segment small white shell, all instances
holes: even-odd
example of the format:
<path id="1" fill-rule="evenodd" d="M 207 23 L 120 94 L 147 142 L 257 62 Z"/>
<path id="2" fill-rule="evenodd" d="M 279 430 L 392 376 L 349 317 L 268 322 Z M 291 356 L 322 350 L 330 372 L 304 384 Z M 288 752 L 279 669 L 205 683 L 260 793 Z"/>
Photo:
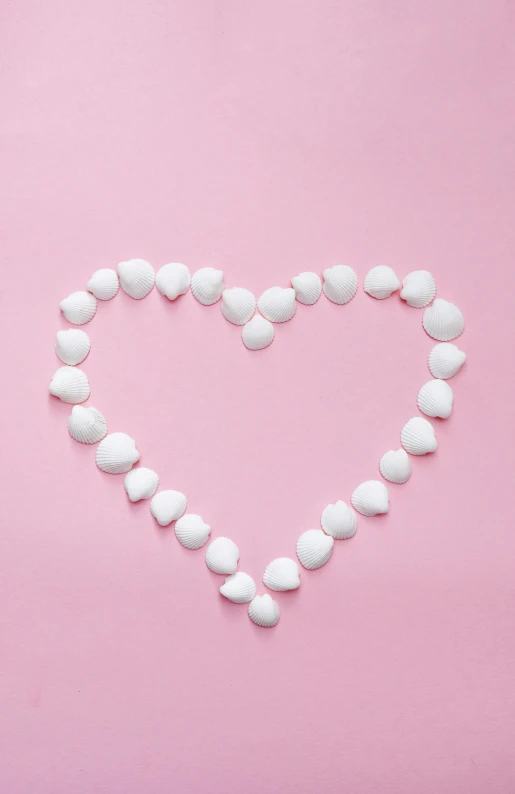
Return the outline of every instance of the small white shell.
<path id="1" fill-rule="evenodd" d="M 196 271 L 193 276 L 191 283 L 191 287 L 192 293 L 196 300 L 203 305 L 211 305 L 217 302 L 220 298 L 224 289 L 224 276 L 223 271 L 215 269 L 211 267 L 205 267 Z"/>
<path id="2" fill-rule="evenodd" d="M 466 359 L 466 354 L 453 344 L 444 342 L 434 346 L 430 352 L 428 361 L 429 369 L 433 377 L 441 379 L 451 379 L 461 368 Z"/>
<path id="3" fill-rule="evenodd" d="M 277 558 L 267 565 L 263 577 L 263 583 L 269 588 L 275 591 L 287 591 L 297 589 L 300 585 L 300 570 L 297 562 L 289 558 Z"/>
<path id="4" fill-rule="evenodd" d="M 387 481 L 398 484 L 404 484 L 410 479 L 412 472 L 412 467 L 411 462 L 407 453 L 403 448 L 396 450 L 391 450 L 385 453 L 382 457 L 379 464 L 380 471 L 382 475 Z"/>
<path id="5" fill-rule="evenodd" d="M 416 308 L 422 308 L 428 305 L 434 299 L 436 292 L 436 284 L 431 272 L 424 270 L 417 270 L 408 274 L 403 281 L 400 296 L 410 306 Z"/>
<path id="6" fill-rule="evenodd" d="M 323 289 L 326 297 L 334 303 L 341 305 L 348 303 L 353 298 L 357 291 L 358 285 L 358 280 L 357 275 L 351 267 L 344 265 L 336 265 L 323 271 L 324 282 Z"/>
<path id="7" fill-rule="evenodd" d="M 450 302 L 442 299 L 435 299 L 434 303 L 425 310 L 423 316 L 423 326 L 428 335 L 439 341 L 449 341 L 461 335 L 464 329 L 464 318 L 459 308 Z"/>
<path id="8" fill-rule="evenodd" d="M 296 545 L 296 552 L 300 562 L 306 569 L 313 570 L 321 567 L 328 561 L 332 554 L 334 539 L 320 529 L 312 529 L 304 532 L 299 538 Z"/>
<path id="9" fill-rule="evenodd" d="M 102 413 L 92 406 L 85 407 L 79 405 L 75 405 L 72 410 L 68 420 L 68 429 L 71 437 L 78 442 L 88 444 L 92 444 L 96 443 L 105 437 L 108 431 L 106 420 Z"/>
<path id="10" fill-rule="evenodd" d="M 371 517 L 380 514 L 388 513 L 389 507 L 389 495 L 387 487 L 380 481 L 374 480 L 370 480 L 362 483 L 355 489 L 351 497 L 351 501 L 355 509 L 363 515 Z"/>
<path id="11" fill-rule="evenodd" d="M 96 463 L 99 469 L 107 473 L 114 474 L 119 474 L 128 472 L 139 459 L 140 455 L 136 447 L 135 442 L 129 435 L 121 432 L 116 432 L 108 435 L 100 442 L 96 452 Z"/>
<path id="12" fill-rule="evenodd" d="M 357 530 L 357 517 L 354 511 L 343 500 L 339 500 L 326 506 L 322 513 L 321 520 L 321 526 L 325 533 L 338 540 L 344 539 L 348 539 L 354 536 Z"/>
<path id="13" fill-rule="evenodd" d="M 379 265 L 368 271 L 364 281 L 364 291 L 376 299 L 385 299 L 391 296 L 391 294 L 399 289 L 401 285 L 399 280 L 392 268 L 383 265 Z"/>
<path id="14" fill-rule="evenodd" d="M 236 325 L 243 325 L 249 321 L 255 312 L 256 302 L 254 295 L 247 289 L 237 287 L 230 289 L 224 289 L 222 296 L 221 310 L 224 317 L 230 322 Z"/>
<path id="15" fill-rule="evenodd" d="M 218 537 L 210 543 L 207 549 L 205 558 L 207 567 L 214 573 L 228 575 L 236 573 L 240 554 L 237 545 L 230 539 L 226 537 Z"/>
<path id="16" fill-rule="evenodd" d="M 257 313 L 249 322 L 245 324 L 242 330 L 242 339 L 244 344 L 248 349 L 253 351 L 263 349 L 270 345 L 274 338 L 275 333 L 273 325 L 270 321 L 264 318 Z"/>
<path id="17" fill-rule="evenodd" d="M 205 523 L 200 515 L 194 514 L 185 514 L 175 522 L 175 533 L 177 538 L 182 545 L 190 550 L 194 550 L 199 548 L 205 544 L 211 531 L 211 527 Z"/>
<path id="18" fill-rule="evenodd" d="M 159 292 L 170 300 L 174 300 L 181 295 L 185 294 L 189 288 L 191 281 L 190 271 L 187 266 L 181 263 L 169 263 L 162 266 L 158 271 L 156 277 L 156 285 Z"/>
<path id="19" fill-rule="evenodd" d="M 173 490 L 162 490 L 155 494 L 150 504 L 150 510 L 152 515 L 157 521 L 159 525 L 164 527 L 169 525 L 173 521 L 175 521 L 183 515 L 187 506 L 187 500 L 183 493 Z"/>
<path id="20" fill-rule="evenodd" d="M 410 454 L 418 456 L 433 452 L 437 449 L 437 441 L 435 431 L 431 423 L 427 420 L 421 417 L 414 417 L 406 423 L 401 432 L 401 443 L 405 450 Z"/>
<path id="21" fill-rule="evenodd" d="M 155 283 L 155 272 L 151 264 L 145 260 L 136 258 L 118 263 L 117 269 L 123 291 L 134 299 L 144 299 L 151 291 Z"/>
<path id="22" fill-rule="evenodd" d="M 292 288 L 283 288 L 276 286 L 268 289 L 263 292 L 258 301 L 258 306 L 259 310 L 264 317 L 272 322 L 279 323 L 288 321 L 294 316 L 296 309 L 295 290 Z"/>
<path id="23" fill-rule="evenodd" d="M 68 322 L 77 325 L 82 325 L 87 323 L 95 316 L 97 309 L 97 301 L 94 295 L 86 291 L 78 291 L 71 294 L 60 302 L 60 308 Z"/>
<path id="24" fill-rule="evenodd" d="M 220 588 L 220 593 L 231 602 L 240 604 L 250 602 L 255 597 L 256 591 L 256 587 L 254 581 L 251 576 L 243 572 L 238 572 L 227 577 L 224 584 Z"/>
<path id="25" fill-rule="evenodd" d="M 320 297 L 322 289 L 322 285 L 320 277 L 316 273 L 310 272 L 303 272 L 291 279 L 291 284 L 295 291 L 297 301 L 305 305 L 313 305 Z"/>
<path id="26" fill-rule="evenodd" d="M 128 472 L 124 480 L 124 487 L 131 502 L 136 502 L 145 499 L 151 498 L 156 492 L 159 485 L 159 476 L 153 470 L 143 467 L 138 467 Z"/>
<path id="27" fill-rule="evenodd" d="M 91 345 L 89 337 L 84 331 L 77 329 L 68 329 L 66 330 L 59 330 L 56 335 L 55 351 L 58 358 L 66 364 L 71 365 L 76 365 L 81 363 L 87 356 L 90 350 Z"/>
<path id="28" fill-rule="evenodd" d="M 428 382 L 422 386 L 419 392 L 417 402 L 419 408 L 421 412 L 433 418 L 438 417 L 444 419 L 448 418 L 452 412 L 454 395 L 452 389 L 445 380 L 435 379 Z"/>
<path id="29" fill-rule="evenodd" d="M 249 605 L 248 614 L 253 623 L 261 627 L 272 627 L 278 624 L 280 617 L 280 612 L 279 605 L 273 600 L 269 594 L 265 594 L 261 596 L 255 596 Z"/>
<path id="30" fill-rule="evenodd" d="M 118 276 L 115 270 L 107 268 L 103 268 L 98 270 L 92 275 L 87 284 L 87 288 L 98 300 L 109 300 L 117 295 L 119 288 L 119 281 Z"/>
<path id="31" fill-rule="evenodd" d="M 62 366 L 54 374 L 48 388 L 50 394 L 57 397 L 62 401 L 69 404 L 78 404 L 83 402 L 89 398 L 90 394 L 90 388 L 87 376 L 82 370 L 74 366 Z"/>

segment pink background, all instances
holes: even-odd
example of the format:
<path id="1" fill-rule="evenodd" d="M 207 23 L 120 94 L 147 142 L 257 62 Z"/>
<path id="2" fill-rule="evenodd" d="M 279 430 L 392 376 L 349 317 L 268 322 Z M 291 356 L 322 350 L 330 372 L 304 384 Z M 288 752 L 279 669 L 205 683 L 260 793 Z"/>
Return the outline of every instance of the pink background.
<path id="1" fill-rule="evenodd" d="M 43 4 L 4 1 L 1 8 L 1 336 L 3 347 L 0 570 L 1 680 L 0 790 L 6 794 L 242 794 L 507 794 L 514 791 L 514 377 L 514 5 L 504 1 L 237 2 L 52 0 Z M 453 382 L 456 408 L 450 421 L 436 423 L 440 446 L 436 455 L 415 461 L 410 484 L 391 488 L 391 512 L 383 518 L 361 519 L 355 539 L 339 543 L 328 566 L 314 573 L 303 572 L 300 591 L 277 596 L 283 614 L 278 629 L 263 632 L 216 592 L 222 580 L 206 570 L 202 554 L 180 548 L 172 531 L 157 528 L 145 503 L 129 505 L 121 477 L 108 477 L 95 468 L 94 449 L 75 444 L 66 433 L 68 407 L 47 395 L 47 384 L 58 363 L 53 352 L 55 331 L 66 325 L 57 308 L 61 297 L 84 286 L 93 270 L 132 256 L 224 268 L 227 286 L 245 286 L 257 293 L 298 273 L 345 261 L 363 277 L 370 265 L 387 262 L 403 277 L 411 268 L 431 269 L 441 296 L 458 302 L 468 327 L 460 343 L 470 359 Z M 121 294 L 86 327 L 94 345 L 84 367 L 92 382 L 93 400 L 114 429 L 134 435 L 144 463 L 159 471 L 163 486 L 185 490 L 190 508 L 240 545 L 242 568 L 260 580 L 265 564 L 277 555 L 293 555 L 298 534 L 318 525 L 321 509 L 376 473 L 379 456 L 399 443 L 400 427 L 416 411 L 416 391 L 429 377 L 425 359 L 433 343 L 421 330 L 421 313 L 394 299 L 379 303 L 360 293 L 346 308 L 321 300 L 312 308 L 299 306 L 295 320 L 278 329 L 271 349 L 251 355 L 216 306 L 204 309 L 189 294 L 172 305 L 155 291 L 142 303 Z"/>

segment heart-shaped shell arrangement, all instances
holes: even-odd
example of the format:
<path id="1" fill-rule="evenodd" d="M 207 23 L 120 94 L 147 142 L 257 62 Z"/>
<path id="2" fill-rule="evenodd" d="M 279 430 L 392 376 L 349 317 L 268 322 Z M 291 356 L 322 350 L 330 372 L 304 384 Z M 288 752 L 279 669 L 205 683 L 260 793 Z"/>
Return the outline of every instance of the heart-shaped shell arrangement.
<path id="1" fill-rule="evenodd" d="M 434 452 L 438 445 L 434 426 L 427 418 L 446 420 L 453 412 L 454 392 L 447 381 L 458 374 L 467 357 L 453 342 L 465 330 L 462 312 L 451 302 L 436 297 L 436 284 L 432 274 L 424 270 L 412 271 L 401 281 L 391 267 L 378 264 L 365 275 L 363 289 L 370 297 L 382 301 L 397 293 L 410 308 L 423 309 L 422 324 L 427 334 L 438 342 L 429 353 L 428 366 L 432 379 L 420 386 L 417 399 L 420 415 L 409 418 L 400 432 L 400 448 L 387 450 L 377 462 L 381 478 L 364 481 L 352 490 L 349 505 L 341 499 L 327 505 L 320 516 L 320 528 L 310 528 L 301 533 L 296 543 L 296 557 L 278 557 L 267 565 L 262 577 L 264 586 L 276 593 L 298 590 L 304 570 L 311 571 L 323 567 L 332 557 L 335 542 L 352 538 L 357 533 L 358 515 L 372 517 L 387 513 L 390 508 L 390 494 L 386 482 L 397 486 L 407 483 L 412 475 L 412 458 Z M 187 497 L 179 491 L 160 487 L 160 476 L 152 469 L 135 465 L 141 458 L 133 437 L 124 432 L 108 432 L 108 423 L 101 411 L 90 405 L 81 405 L 91 396 L 88 375 L 79 367 L 90 354 L 91 344 L 88 334 L 81 328 L 58 330 L 55 343 L 55 352 L 61 363 L 48 385 L 50 394 L 73 406 L 68 418 L 68 430 L 72 439 L 86 445 L 96 445 L 96 464 L 101 471 L 114 475 L 124 474 L 124 487 L 130 503 L 149 499 L 150 513 L 160 528 L 174 524 L 175 537 L 186 550 L 199 550 L 210 540 L 205 555 L 205 565 L 214 574 L 225 578 L 218 591 L 224 599 L 235 604 L 247 604 L 248 617 L 256 626 L 268 628 L 278 625 L 281 613 L 279 605 L 269 593 L 258 595 L 255 582 L 251 575 L 239 570 L 240 552 L 234 540 L 221 535 L 211 539 L 211 527 L 199 514 L 187 513 Z M 151 264 L 141 258 L 118 263 L 117 269 L 105 268 L 96 271 L 87 282 L 86 289 L 74 292 L 60 302 L 60 307 L 66 320 L 75 326 L 83 326 L 92 320 L 97 310 L 97 301 L 110 301 L 122 290 L 133 299 L 140 300 L 149 295 L 155 285 L 164 298 L 172 302 L 189 291 L 201 306 L 210 306 L 220 302 L 222 316 L 231 324 L 241 327 L 242 342 L 248 351 L 264 350 L 274 339 L 276 325 L 293 320 L 299 303 L 309 307 L 317 302 L 323 293 L 331 303 L 343 306 L 353 299 L 358 289 L 358 276 L 349 265 L 335 265 L 324 270 L 321 278 L 316 272 L 302 272 L 291 279 L 291 286 L 276 286 L 265 290 L 257 300 L 249 290 L 241 287 L 226 288 L 223 271 L 209 266 L 200 268 L 191 276 L 188 267 L 181 263 L 164 264 L 156 273 Z"/>

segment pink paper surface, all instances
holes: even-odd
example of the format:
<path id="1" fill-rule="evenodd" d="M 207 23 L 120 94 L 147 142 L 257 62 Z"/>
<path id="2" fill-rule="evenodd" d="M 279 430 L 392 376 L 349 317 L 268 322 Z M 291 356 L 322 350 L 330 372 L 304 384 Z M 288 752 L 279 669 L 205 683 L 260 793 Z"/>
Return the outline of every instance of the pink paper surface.
<path id="1" fill-rule="evenodd" d="M 507 2 L 241 2 L 50 0 L 45 3 L 10 2 L 1 4 L 0 326 L 2 345 L 0 596 L 0 791 L 4 794 L 458 794 L 511 794 L 515 791 L 514 368 L 514 7 Z M 189 552 L 152 520 L 147 503 L 129 504 L 121 478 L 102 474 L 94 464 L 95 449 L 76 444 L 66 431 L 69 408 L 46 393 L 58 362 L 53 353 L 55 331 L 67 326 L 57 306 L 65 294 L 84 287 L 92 271 L 134 256 L 224 269 L 227 284 L 259 292 L 298 273 L 347 262 L 363 277 L 372 264 L 389 263 L 400 276 L 423 267 L 435 274 L 439 295 L 459 304 L 468 325 L 459 343 L 469 358 L 453 382 L 456 409 L 448 422 L 435 421 L 440 447 L 435 455 L 414 461 L 410 483 L 391 487 L 391 511 L 383 518 L 361 519 L 355 539 L 337 544 L 327 567 L 303 574 L 299 592 L 277 595 L 283 616 L 277 630 L 261 631 L 217 592 L 223 580 L 206 570 L 203 551 Z M 323 298 L 280 328 L 270 349 L 251 355 L 216 306 L 204 309 L 189 294 L 172 304 L 155 292 L 139 303 L 120 293 L 87 327 L 93 350 L 83 366 L 92 383 L 92 404 L 105 413 L 111 429 L 130 433 L 163 485 L 186 492 L 189 508 L 239 544 L 242 568 L 260 581 L 265 565 L 276 556 L 293 555 L 298 534 L 318 524 L 325 504 L 349 496 L 359 481 L 378 476 L 377 461 L 386 450 L 399 447 L 400 428 L 416 411 L 417 390 L 430 377 L 425 360 L 433 344 L 421 328 L 422 313 L 395 299 L 377 303 L 360 290 L 353 303 L 339 308 Z"/>

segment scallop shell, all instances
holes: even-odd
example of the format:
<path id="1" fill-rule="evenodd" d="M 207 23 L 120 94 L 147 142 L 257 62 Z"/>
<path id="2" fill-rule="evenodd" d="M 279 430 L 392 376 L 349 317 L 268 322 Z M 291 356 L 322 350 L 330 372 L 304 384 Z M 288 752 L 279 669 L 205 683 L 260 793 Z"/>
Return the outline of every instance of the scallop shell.
<path id="1" fill-rule="evenodd" d="M 193 295 L 197 301 L 203 305 L 211 305 L 217 302 L 220 298 L 224 289 L 224 275 L 222 271 L 209 267 L 205 267 L 196 271 L 193 276 L 191 283 L 191 288 Z"/>
<path id="2" fill-rule="evenodd" d="M 296 309 L 295 290 L 292 288 L 284 288 L 278 286 L 267 289 L 263 292 L 258 301 L 258 306 L 259 310 L 264 317 L 274 323 L 280 323 L 288 321 L 294 316 Z"/>
<path id="3" fill-rule="evenodd" d="M 68 365 L 76 365 L 81 363 L 87 356 L 90 350 L 91 345 L 89 337 L 84 331 L 77 329 L 69 329 L 65 330 L 59 330 L 56 335 L 55 352 L 59 359 Z"/>
<path id="4" fill-rule="evenodd" d="M 230 289 L 224 289 L 222 296 L 221 310 L 224 317 L 230 322 L 236 325 L 243 325 L 249 321 L 254 314 L 256 306 L 256 301 L 254 295 L 247 289 L 237 287 Z"/>
<path id="5" fill-rule="evenodd" d="M 357 530 L 357 517 L 354 511 L 343 500 L 338 500 L 336 503 L 327 505 L 322 513 L 321 520 L 321 526 L 325 533 L 338 540 L 344 539 L 348 539 L 354 536 Z"/>
<path id="6" fill-rule="evenodd" d="M 351 501 L 355 509 L 363 515 L 371 517 L 380 514 L 388 513 L 389 507 L 389 495 L 387 487 L 381 481 L 375 480 L 370 480 L 362 483 L 355 489 L 351 497 Z"/>
<path id="7" fill-rule="evenodd" d="M 80 443 L 91 444 L 97 443 L 107 435 L 108 430 L 105 418 L 100 411 L 91 406 L 86 407 L 78 405 L 74 405 L 68 420 L 68 429 L 72 438 Z"/>
<path id="8" fill-rule="evenodd" d="M 261 596 L 255 596 L 249 605 L 248 614 L 253 623 L 261 627 L 272 627 L 278 624 L 280 617 L 280 612 L 279 605 L 273 600 L 269 594 L 265 594 Z"/>
<path id="9" fill-rule="evenodd" d="M 423 326 L 428 335 L 439 341 L 449 341 L 461 335 L 464 329 L 464 318 L 459 308 L 450 302 L 442 299 L 435 299 L 434 303 L 425 310 L 423 316 Z"/>
<path id="10" fill-rule="evenodd" d="M 336 304 L 343 305 L 347 303 L 353 298 L 357 291 L 358 285 L 358 280 L 356 272 L 350 267 L 345 265 L 336 265 L 323 271 L 323 275 L 324 281 L 323 286 L 323 290 L 327 298 Z"/>
<path id="11" fill-rule="evenodd" d="M 107 473 L 114 474 L 119 474 L 128 472 L 139 459 L 140 455 L 136 447 L 135 441 L 128 435 L 121 432 L 116 432 L 107 435 L 100 443 L 97 449 L 96 456 L 96 463 L 99 469 Z"/>
<path id="12" fill-rule="evenodd" d="M 150 504 L 150 510 L 152 515 L 162 527 L 168 526 L 173 521 L 175 521 L 183 515 L 187 506 L 187 500 L 183 493 L 173 490 L 163 490 L 155 494 Z"/>
<path id="13" fill-rule="evenodd" d="M 141 259 L 132 259 L 118 263 L 117 269 L 122 289 L 133 299 L 143 299 L 150 293 L 154 286 L 156 277 L 155 272 L 151 264 L 145 260 Z"/>
<path id="14" fill-rule="evenodd" d="M 124 487 L 131 502 L 136 502 L 145 499 L 151 498 L 156 492 L 159 485 L 159 476 L 153 470 L 143 467 L 138 467 L 128 472 L 124 480 Z"/>
<path id="15" fill-rule="evenodd" d="M 417 402 L 419 408 L 421 412 L 433 418 L 438 417 L 444 419 L 448 418 L 452 412 L 454 395 L 452 389 L 445 380 L 435 379 L 428 382 L 422 386 L 419 392 Z"/>
<path id="16" fill-rule="evenodd" d="M 57 397 L 62 401 L 69 404 L 78 404 L 83 402 L 89 398 L 90 394 L 90 388 L 87 376 L 82 370 L 74 366 L 61 366 L 54 374 L 48 388 L 50 394 Z"/>
<path id="17" fill-rule="evenodd" d="M 313 305 L 320 297 L 322 289 L 322 285 L 320 277 L 316 273 L 310 272 L 303 272 L 291 279 L 292 286 L 295 291 L 297 301 L 305 305 Z"/>
<path id="18" fill-rule="evenodd" d="M 236 573 L 240 554 L 237 545 L 230 539 L 226 537 L 218 537 L 210 543 L 207 549 L 205 558 L 207 567 L 215 573 L 228 575 Z"/>
<path id="19" fill-rule="evenodd" d="M 234 574 L 226 577 L 225 582 L 220 588 L 220 593 L 231 602 L 236 603 L 248 603 L 255 597 L 256 591 L 256 587 L 254 581 L 251 576 L 243 572 L 237 572 Z"/>
<path id="20" fill-rule="evenodd" d="M 287 591 L 297 589 L 300 585 L 300 571 L 298 563 L 290 558 L 277 558 L 267 565 L 263 577 L 263 583 L 269 588 L 275 591 Z"/>
<path id="21" fill-rule="evenodd" d="M 242 339 L 244 344 L 248 349 L 253 351 L 263 349 L 270 345 L 274 338 L 275 331 L 272 323 L 257 313 L 249 322 L 245 324 L 242 330 Z"/>
<path id="22" fill-rule="evenodd" d="M 405 450 L 410 454 L 418 456 L 433 452 L 437 449 L 437 441 L 435 431 L 431 423 L 427 420 L 421 417 L 413 417 L 404 426 L 401 433 L 401 443 Z"/>
<path id="23" fill-rule="evenodd" d="M 387 266 L 379 265 L 368 271 L 364 281 L 364 291 L 376 299 L 385 299 L 391 296 L 391 294 L 399 289 L 401 284 L 393 269 Z"/>
<path id="24" fill-rule="evenodd" d="M 441 343 L 434 346 L 429 355 L 428 363 L 430 371 L 434 378 L 445 379 L 451 379 L 461 368 L 466 359 L 466 354 L 455 345 L 451 343 Z"/>
<path id="25" fill-rule="evenodd" d="M 156 277 L 156 285 L 159 292 L 170 300 L 174 300 L 188 291 L 191 281 L 190 271 L 187 266 L 181 263 L 169 263 L 162 266 L 158 271 Z"/>
<path id="26" fill-rule="evenodd" d="M 385 453 L 382 457 L 379 464 L 380 471 L 382 475 L 387 481 L 398 484 L 404 484 L 410 479 L 412 472 L 412 467 L 411 462 L 407 453 L 403 448 L 396 450 L 391 450 Z"/>
<path id="27" fill-rule="evenodd" d="M 212 528 L 205 523 L 200 515 L 194 514 L 185 514 L 175 522 L 175 534 L 180 543 L 185 547 L 191 550 L 197 549 L 204 545 L 207 541 Z"/>
<path id="28" fill-rule="evenodd" d="M 104 268 L 98 270 L 92 275 L 87 284 L 87 288 L 98 300 L 109 300 L 117 295 L 119 288 L 119 281 L 117 273 L 114 269 Z"/>
<path id="29" fill-rule="evenodd" d="M 300 562 L 306 569 L 313 570 L 321 567 L 328 561 L 332 554 L 334 539 L 320 529 L 311 529 L 306 531 L 299 537 L 296 547 L 296 552 Z"/>
<path id="30" fill-rule="evenodd" d="M 424 270 L 417 270 L 408 274 L 403 281 L 400 296 L 410 306 L 416 308 L 422 308 L 431 303 L 435 296 L 436 292 L 436 284 L 431 272 Z"/>
<path id="31" fill-rule="evenodd" d="M 97 301 L 94 295 L 86 291 L 78 291 L 71 294 L 60 302 L 60 308 L 68 322 L 77 325 L 82 325 L 87 323 L 95 316 L 97 309 Z"/>

